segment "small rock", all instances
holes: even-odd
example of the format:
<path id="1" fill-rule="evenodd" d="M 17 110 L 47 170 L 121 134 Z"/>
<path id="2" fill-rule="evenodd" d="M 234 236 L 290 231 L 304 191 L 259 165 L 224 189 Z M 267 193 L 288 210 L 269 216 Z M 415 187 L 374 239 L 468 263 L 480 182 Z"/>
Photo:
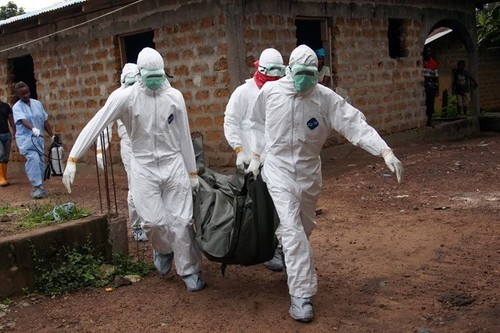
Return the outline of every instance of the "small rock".
<path id="1" fill-rule="evenodd" d="M 125 278 L 133 283 L 138 282 L 142 280 L 142 277 L 139 275 L 125 275 L 124 278 Z"/>
<path id="2" fill-rule="evenodd" d="M 464 306 L 472 304 L 475 300 L 475 298 L 471 296 L 466 295 L 459 293 L 451 292 L 449 293 L 443 294 L 439 296 L 438 297 L 438 301 L 442 303 L 448 303 L 454 306 Z"/>
<path id="3" fill-rule="evenodd" d="M 114 284 L 115 288 L 117 288 L 123 286 L 132 284 L 132 281 L 122 276 L 115 276 L 114 280 Z"/>
<path id="4" fill-rule="evenodd" d="M 4 304 L 0 304 L 0 318 L 4 317 L 9 311 L 8 306 Z"/>
<path id="5" fill-rule="evenodd" d="M 450 208 L 449 206 L 442 206 L 438 207 L 434 207 L 435 210 L 446 210 Z"/>
<path id="6" fill-rule="evenodd" d="M 0 222 L 9 222 L 13 220 L 9 217 L 9 216 L 5 215 L 1 217 Z"/>

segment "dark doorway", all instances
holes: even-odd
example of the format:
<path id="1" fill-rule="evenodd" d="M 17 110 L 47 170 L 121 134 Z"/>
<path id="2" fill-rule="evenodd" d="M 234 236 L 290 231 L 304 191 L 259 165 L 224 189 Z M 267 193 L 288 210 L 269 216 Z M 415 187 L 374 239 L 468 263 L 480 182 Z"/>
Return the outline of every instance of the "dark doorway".
<path id="1" fill-rule="evenodd" d="M 329 87 L 336 86 L 332 72 L 333 67 L 332 66 L 331 29 L 328 23 L 328 19 L 323 17 L 298 17 L 295 19 L 297 46 L 305 44 L 306 45 L 316 52 L 319 48 L 323 48 L 325 52 L 324 61 L 324 65 L 319 69 L 323 76 L 330 77 L 322 82 Z"/>
<path id="2" fill-rule="evenodd" d="M 304 44 L 315 50 L 323 47 L 322 20 L 316 19 L 301 19 L 297 18 L 295 22 L 296 26 L 296 30 L 297 46 Z"/>
<path id="3" fill-rule="evenodd" d="M 22 81 L 26 83 L 29 86 L 31 98 L 38 99 L 36 87 L 36 80 L 34 74 L 34 66 L 33 59 L 31 55 L 26 55 L 24 56 L 10 59 L 9 61 L 12 69 L 13 81 L 15 83 Z M 16 101 L 18 99 L 16 95 Z"/>
<path id="4" fill-rule="evenodd" d="M 153 41 L 154 37 L 154 31 L 145 31 L 147 32 L 138 33 L 125 36 L 121 36 L 122 62 L 122 67 L 126 63 L 136 63 L 139 52 L 144 48 L 147 47 L 155 48 L 155 45 Z"/>

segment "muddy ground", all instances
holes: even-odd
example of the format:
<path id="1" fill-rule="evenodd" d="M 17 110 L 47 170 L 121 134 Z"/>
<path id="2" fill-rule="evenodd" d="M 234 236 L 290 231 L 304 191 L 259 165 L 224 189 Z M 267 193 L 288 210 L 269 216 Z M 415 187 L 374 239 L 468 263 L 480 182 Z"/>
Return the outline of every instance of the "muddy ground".
<path id="1" fill-rule="evenodd" d="M 488 133 L 471 139 L 449 142 L 399 144 L 393 148 L 405 167 L 405 181 L 399 186 L 381 159 L 358 150 L 340 158 L 326 152 L 323 162 L 324 183 L 320 205 L 323 212 L 318 218 L 318 227 L 311 236 L 320 288 L 314 299 L 315 320 L 307 324 L 295 322 L 288 316 L 289 300 L 284 272 L 271 272 L 261 265 L 249 267 L 229 266 L 224 277 L 220 274 L 219 265 L 204 258 L 202 265 L 207 288 L 197 293 L 187 292 L 181 279 L 172 274 L 162 278 L 153 273 L 139 282 L 107 292 L 102 289 L 89 290 L 58 297 L 25 296 L 12 299 L 12 303 L 0 313 L 0 332 L 340 332 L 500 332 L 500 135 Z M 78 174 L 72 195 L 66 194 L 59 177 L 48 180 L 47 187 L 54 202 L 72 201 L 81 206 L 99 209 L 98 192 L 94 177 Z M 14 204 L 31 203 L 29 186 L 24 174 L 10 176 L 12 185 L 0 189 L 2 200 Z M 126 191 L 125 177 L 116 177 L 119 210 L 124 213 L 126 209 Z M 137 244 L 130 239 L 130 253 L 141 255 L 143 249 L 149 255 L 149 244 Z"/>

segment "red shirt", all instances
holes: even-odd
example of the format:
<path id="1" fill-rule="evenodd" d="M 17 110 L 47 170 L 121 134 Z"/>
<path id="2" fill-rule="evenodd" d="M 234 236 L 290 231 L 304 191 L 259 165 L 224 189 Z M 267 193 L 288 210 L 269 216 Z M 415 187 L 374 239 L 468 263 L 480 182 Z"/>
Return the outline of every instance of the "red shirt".
<path id="1" fill-rule="evenodd" d="M 424 60 L 423 66 L 425 69 L 436 70 L 438 69 L 438 65 L 436 61 L 431 57 L 429 57 L 431 58 L 427 61 Z"/>

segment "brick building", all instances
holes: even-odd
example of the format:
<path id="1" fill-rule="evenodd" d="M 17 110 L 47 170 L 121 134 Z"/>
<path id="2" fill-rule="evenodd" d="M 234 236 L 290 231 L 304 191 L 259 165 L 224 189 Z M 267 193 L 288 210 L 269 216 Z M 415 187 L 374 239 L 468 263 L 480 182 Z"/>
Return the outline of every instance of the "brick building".
<path id="1" fill-rule="evenodd" d="M 469 70 L 475 75 L 477 63 L 475 47 L 475 2 L 467 0 L 376 1 L 250 0 L 187 0 L 183 1 L 123 0 L 72 0 L 45 10 L 0 22 L 1 37 L 0 62 L 0 98 L 12 104 L 15 100 L 12 84 L 20 79 L 30 84 L 33 95 L 44 104 L 56 133 L 60 133 L 64 143 L 69 150 L 83 127 L 104 103 L 110 92 L 118 87 L 120 69 L 127 62 L 135 62 L 139 51 L 146 46 L 154 47 L 164 56 L 167 72 L 174 77 L 169 80 L 185 96 L 192 131 L 204 133 L 207 159 L 210 165 L 233 165 L 234 156 L 223 135 L 223 117 L 226 104 L 232 91 L 254 72 L 253 63 L 264 48 L 274 47 L 281 51 L 286 62 L 294 46 L 305 43 L 314 48 L 324 47 L 327 52 L 325 62 L 332 67 L 334 84 L 365 114 L 371 124 L 383 135 L 425 126 L 425 119 L 421 53 L 428 34 L 439 26 L 451 27 L 460 37 L 466 54 Z M 88 152 L 82 162 L 94 163 L 93 152 Z M 334 134 L 328 144 L 340 143 L 342 139 Z M 473 100 L 477 108 L 478 96 L 474 95 Z M 13 161 L 23 158 L 14 153 Z"/>

